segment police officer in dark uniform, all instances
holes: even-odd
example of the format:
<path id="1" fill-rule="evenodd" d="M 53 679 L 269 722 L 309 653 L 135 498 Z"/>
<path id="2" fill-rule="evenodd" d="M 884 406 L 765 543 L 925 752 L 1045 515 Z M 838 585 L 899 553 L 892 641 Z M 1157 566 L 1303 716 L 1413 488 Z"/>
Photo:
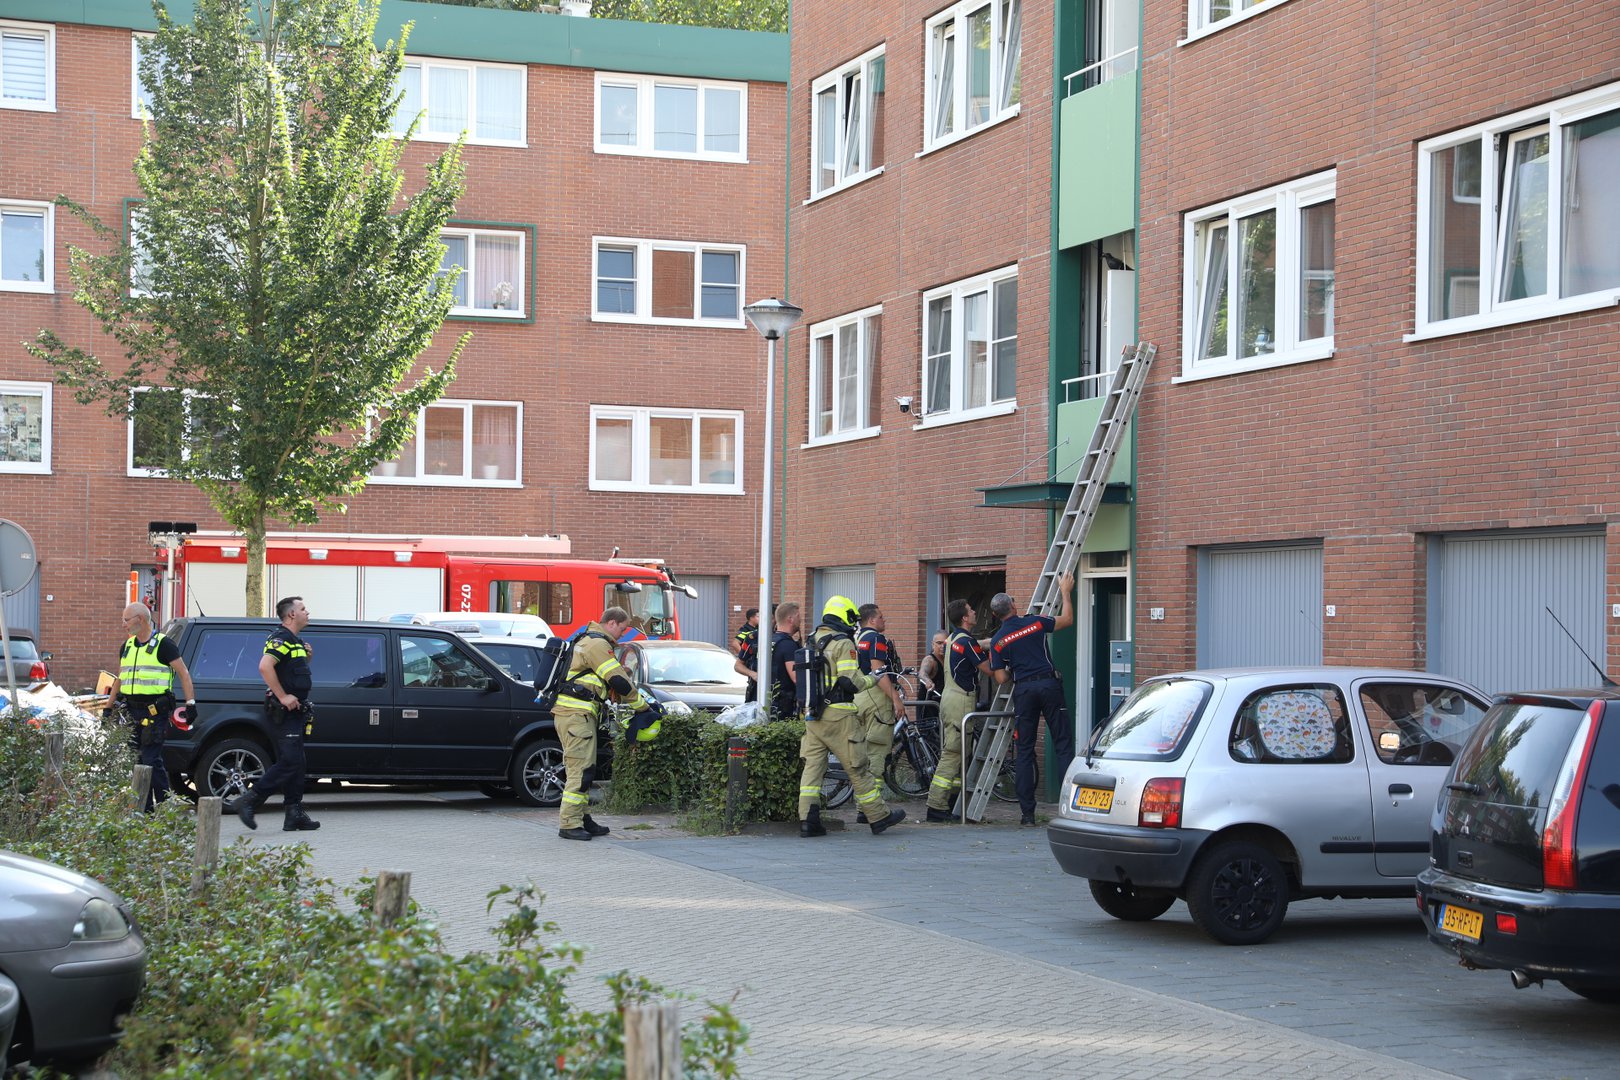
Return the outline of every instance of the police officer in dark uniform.
<path id="1" fill-rule="evenodd" d="M 775 611 L 774 630 L 771 642 L 772 712 L 776 718 L 790 718 L 796 715 L 796 673 L 794 657 L 799 647 L 799 637 L 802 624 L 802 613 L 799 603 L 787 601 L 777 605 Z"/>
<path id="2" fill-rule="evenodd" d="M 1021 825 L 1035 826 L 1035 750 L 1039 721 L 1043 714 L 1054 745 L 1054 757 L 1064 770 L 1074 757 L 1074 734 L 1061 681 L 1050 656 L 1049 634 L 1074 625 L 1072 605 L 1073 574 L 1065 574 L 1060 582 L 1061 612 L 1056 618 L 1038 615 L 1015 616 L 1015 602 L 1009 594 L 997 593 L 991 603 L 991 612 L 1002 622 L 991 643 L 990 667 L 998 683 L 1013 682 L 1016 788 L 1021 810 Z"/>
<path id="3" fill-rule="evenodd" d="M 276 732 L 276 761 L 236 804 L 235 811 L 246 826 L 256 830 L 255 810 L 275 791 L 283 792 L 284 831 L 310 831 L 321 827 L 302 808 L 306 764 L 304 744 L 312 729 L 313 711 L 309 696 L 312 686 L 309 645 L 297 635 L 309 623 L 309 614 L 301 597 L 289 597 L 279 601 L 276 610 L 282 624 L 268 637 L 258 668 L 267 685 L 266 710 L 271 729 Z"/>
<path id="4" fill-rule="evenodd" d="M 757 679 L 760 668 L 759 659 L 759 608 L 747 608 L 745 619 L 734 635 L 732 650 L 737 658 L 734 669 L 748 678 L 745 701 L 755 701 L 757 696 Z"/>

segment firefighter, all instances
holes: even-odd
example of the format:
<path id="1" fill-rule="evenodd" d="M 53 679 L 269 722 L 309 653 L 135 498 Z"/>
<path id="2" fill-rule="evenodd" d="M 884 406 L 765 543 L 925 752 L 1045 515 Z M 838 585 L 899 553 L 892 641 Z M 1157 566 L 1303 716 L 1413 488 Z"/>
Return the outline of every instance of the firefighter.
<path id="1" fill-rule="evenodd" d="M 187 725 L 189 711 L 194 711 L 196 703 L 192 678 L 176 644 L 154 629 L 150 610 L 143 603 L 133 602 L 124 607 L 122 621 L 128 635 L 120 654 L 119 681 L 110 698 L 109 708 L 119 704 L 132 726 L 131 743 L 139 763 L 152 767 L 152 781 L 145 808 L 149 810 L 168 797 L 171 788 L 163 757 L 163 747 L 168 724 Z M 185 705 L 177 709 L 173 690 L 176 677 L 185 692 Z"/>
<path id="2" fill-rule="evenodd" d="M 894 724 L 906 708 L 893 676 L 879 679 L 873 687 L 857 695 L 855 704 L 865 728 L 868 769 L 876 783 L 882 784 L 887 761 L 895 741 Z M 858 662 L 864 674 L 878 676 L 898 666 L 892 641 L 885 636 L 886 620 L 878 605 L 869 602 L 858 609 L 859 629 L 855 639 Z M 857 816 L 858 823 L 867 823 L 863 812 Z"/>
<path id="3" fill-rule="evenodd" d="M 801 837 L 823 837 L 827 832 L 820 819 L 821 788 L 830 754 L 836 755 L 848 772 L 857 800 L 874 834 L 880 834 L 906 817 L 905 810 L 889 810 L 882 797 L 881 787 L 868 772 L 863 724 L 854 701 L 857 695 L 885 677 L 862 673 L 852 635 L 859 615 L 852 600 L 836 595 L 826 603 L 820 625 L 813 631 L 807 644 L 821 659 L 819 679 L 819 708 L 813 700 L 800 747 L 802 766 L 799 807 Z M 803 674 L 806 683 L 819 677 L 813 669 Z"/>
<path id="4" fill-rule="evenodd" d="M 635 684 L 615 654 L 614 645 L 632 622 L 626 609 L 614 606 L 603 611 L 600 621 L 590 622 L 575 638 L 567 680 L 560 686 L 553 711 L 556 730 L 562 742 L 565 772 L 565 784 L 559 816 L 559 838 L 586 841 L 610 834 L 610 827 L 595 822 L 586 811 L 589 801 L 586 791 L 586 774 L 596 761 L 598 720 L 610 700 L 639 699 Z"/>
<path id="5" fill-rule="evenodd" d="M 976 707 L 979 675 L 989 675 L 988 656 L 983 643 L 976 641 L 968 631 L 977 615 L 968 600 L 957 598 L 947 606 L 947 616 L 952 628 L 944 648 L 940 711 L 943 741 L 942 752 L 929 790 L 926 820 L 930 822 L 948 822 L 956 820 L 950 812 L 951 802 L 960 791 L 964 717 Z"/>

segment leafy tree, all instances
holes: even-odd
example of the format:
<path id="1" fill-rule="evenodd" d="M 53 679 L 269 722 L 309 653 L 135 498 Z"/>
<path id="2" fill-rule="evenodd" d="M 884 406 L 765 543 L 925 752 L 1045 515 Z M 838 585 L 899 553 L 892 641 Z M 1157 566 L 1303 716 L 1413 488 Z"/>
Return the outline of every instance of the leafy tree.
<path id="1" fill-rule="evenodd" d="M 143 51 L 139 76 L 151 93 L 150 118 L 134 171 L 143 197 L 130 216 L 129 241 L 65 196 L 58 200 L 92 229 L 107 251 L 70 250 L 76 301 L 93 315 L 125 355 L 122 369 L 45 328 L 30 347 L 84 403 L 103 402 L 112 416 L 140 414 L 144 461 L 202 489 L 224 519 L 246 536 L 248 612 L 266 612 L 263 569 L 267 521 L 306 525 L 362 487 L 374 465 L 395 456 L 414 432 L 417 411 L 443 394 L 467 337 L 459 339 L 442 369 L 411 372 L 452 306 L 453 275 L 440 275 L 440 233 L 463 186 L 459 144 L 429 166 L 420 193 L 403 199 L 402 141 L 391 138 L 408 27 L 383 51 L 373 45 L 380 0 L 196 0 L 194 21 L 179 25 L 153 0 L 160 30 Z"/>
<path id="2" fill-rule="evenodd" d="M 786 32 L 788 23 L 788 0 L 595 0 L 591 14 L 597 18 L 760 31 Z M 434 3 L 508 10 L 533 11 L 550 10 L 557 5 L 544 0 L 429 0 Z"/>

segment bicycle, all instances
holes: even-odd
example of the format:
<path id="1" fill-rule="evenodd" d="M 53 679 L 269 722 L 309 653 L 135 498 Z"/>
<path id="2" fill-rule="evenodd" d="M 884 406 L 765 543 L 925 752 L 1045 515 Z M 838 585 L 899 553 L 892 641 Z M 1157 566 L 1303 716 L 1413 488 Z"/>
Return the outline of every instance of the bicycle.
<path id="1" fill-rule="evenodd" d="M 905 669 L 894 674 L 906 711 L 896 718 L 893 746 L 884 764 L 883 778 L 893 790 L 911 797 L 926 795 L 938 764 L 941 747 L 941 732 L 938 719 L 938 695 L 921 684 L 915 669 Z M 911 708 L 916 708 L 917 717 L 911 715 Z"/>

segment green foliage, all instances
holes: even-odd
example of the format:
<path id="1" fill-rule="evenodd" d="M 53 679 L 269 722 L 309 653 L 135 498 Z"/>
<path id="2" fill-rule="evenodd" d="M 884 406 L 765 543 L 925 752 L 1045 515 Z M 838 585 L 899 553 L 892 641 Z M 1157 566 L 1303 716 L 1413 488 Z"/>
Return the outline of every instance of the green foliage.
<path id="1" fill-rule="evenodd" d="M 262 554 L 267 519 L 305 525 L 359 490 L 376 463 L 393 458 L 414 432 L 417 410 L 443 395 L 466 337 L 457 343 L 441 370 L 412 371 L 453 304 L 454 275 L 441 275 L 441 232 L 463 187 L 459 144 L 429 166 L 414 197 L 402 198 L 404 140 L 392 138 L 406 35 L 381 52 L 372 43 L 380 0 L 284 0 L 270 5 L 227 0 L 196 0 L 193 22 L 179 24 L 154 0 L 159 30 L 142 51 L 139 74 L 153 101 L 134 170 L 142 195 L 130 218 L 128 239 L 64 197 L 57 199 L 92 229 L 104 250 L 69 249 L 75 300 L 95 317 L 124 359 L 115 362 L 43 328 L 29 350 L 49 362 L 82 403 L 101 401 L 113 416 L 132 413 L 135 386 L 167 387 L 180 393 L 141 395 L 145 461 L 197 486 L 249 543 L 249 611 L 262 611 Z"/>
<path id="2" fill-rule="evenodd" d="M 725 729 L 714 722 L 710 712 L 699 710 L 685 716 L 666 714 L 662 720 L 659 737 L 647 742 L 640 742 L 621 733 L 615 741 L 612 780 L 606 803 L 607 810 L 619 813 L 632 813 L 653 808 L 681 811 L 691 808 L 703 799 L 706 778 L 702 748 L 718 737 L 723 756 Z"/>
<path id="3" fill-rule="evenodd" d="M 724 820 L 729 769 L 727 749 L 730 737 L 741 736 L 749 742 L 747 798 L 738 821 L 783 821 L 796 819 L 799 780 L 802 766 L 798 750 L 804 727 L 800 720 L 779 720 L 735 730 L 716 723 L 706 711 L 687 717 L 665 717 L 659 738 L 643 744 L 622 737 L 617 741 L 607 809 L 620 814 L 667 808 L 687 813 L 682 823 L 701 832 L 715 831 Z"/>
<path id="4" fill-rule="evenodd" d="M 455 956 L 446 949 L 431 915 L 414 908 L 393 926 L 381 927 L 370 914 L 371 882 L 340 891 L 309 875 L 309 850 L 305 845 L 261 846 L 242 840 L 225 849 L 201 896 L 191 894 L 195 818 L 185 800 L 172 798 L 151 815 L 133 812 L 128 785 L 130 754 L 117 733 L 70 743 L 64 784 L 44 775 L 45 733 L 22 723 L 0 723 L 0 819 L 8 847 L 95 876 L 130 902 L 148 946 L 147 985 L 107 1066 L 120 1075 L 231 1080 L 244 1076 L 587 1078 L 606 1080 L 624 1076 L 622 1006 L 671 997 L 657 985 L 623 971 L 607 978 L 613 1005 L 600 1013 L 570 1005 L 566 991 L 583 953 L 573 945 L 546 942 L 558 929 L 537 915 L 542 898 L 532 884 L 490 893 L 490 907 L 505 902 L 494 951 Z M 732 1078 L 747 1030 L 723 1003 L 682 1027 L 686 1075 Z"/>
<path id="5" fill-rule="evenodd" d="M 788 30 L 788 0 L 594 0 L 592 17 L 634 21 L 784 33 Z"/>

